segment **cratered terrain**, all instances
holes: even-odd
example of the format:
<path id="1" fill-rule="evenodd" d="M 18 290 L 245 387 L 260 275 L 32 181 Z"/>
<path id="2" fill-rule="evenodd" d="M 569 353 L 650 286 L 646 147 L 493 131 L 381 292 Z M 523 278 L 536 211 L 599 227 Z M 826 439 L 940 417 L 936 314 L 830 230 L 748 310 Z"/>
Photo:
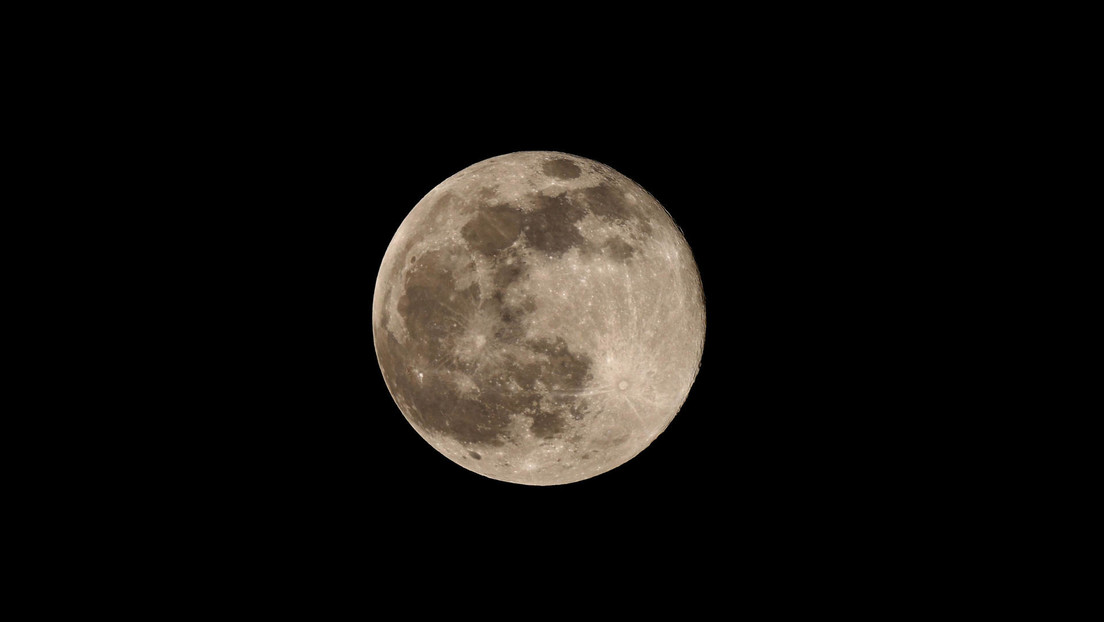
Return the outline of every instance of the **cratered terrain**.
<path id="1" fill-rule="evenodd" d="M 531 485 L 563 484 L 589 478 L 625 463 L 647 447 L 671 422 L 686 399 L 699 369 L 704 341 L 705 311 L 700 277 L 687 242 L 669 214 L 647 191 L 610 167 L 588 159 L 559 152 L 518 152 L 487 159 L 456 173 L 429 192 L 401 223 L 386 252 L 375 283 L 372 320 L 376 356 L 392 397 L 407 420 L 429 444 L 460 466 L 493 479 Z"/>

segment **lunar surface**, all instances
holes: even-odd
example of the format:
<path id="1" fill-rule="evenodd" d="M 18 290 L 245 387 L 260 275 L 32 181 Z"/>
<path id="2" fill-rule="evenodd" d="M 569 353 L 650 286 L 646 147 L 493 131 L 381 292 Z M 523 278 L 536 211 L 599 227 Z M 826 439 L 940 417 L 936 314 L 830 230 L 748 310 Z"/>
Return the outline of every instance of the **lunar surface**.
<path id="1" fill-rule="evenodd" d="M 688 244 L 666 210 L 640 186 L 602 163 L 559 152 L 519 152 L 487 159 L 460 171 L 430 191 L 403 221 L 387 249 L 375 284 L 372 321 L 377 360 L 394 401 L 412 426 L 430 445 L 459 465 L 493 479 L 531 485 L 563 484 L 590 478 L 627 462 L 650 444 L 672 421 L 687 397 L 699 369 L 705 334 L 705 310 L 700 278 Z"/>

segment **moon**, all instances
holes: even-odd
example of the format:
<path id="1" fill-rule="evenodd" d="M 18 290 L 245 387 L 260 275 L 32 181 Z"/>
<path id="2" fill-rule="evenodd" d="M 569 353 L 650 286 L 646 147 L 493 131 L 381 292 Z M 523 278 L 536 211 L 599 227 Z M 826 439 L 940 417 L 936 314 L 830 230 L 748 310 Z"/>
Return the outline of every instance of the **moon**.
<path id="1" fill-rule="evenodd" d="M 492 157 L 461 170 L 431 190 L 401 223 L 384 255 L 375 284 L 372 315 L 374 344 L 382 375 L 398 409 L 426 442 L 458 465 L 492 479 L 528 485 L 557 485 L 588 479 L 628 462 L 665 430 L 681 408 L 699 371 L 705 336 L 705 305 L 699 272 L 683 234 L 660 203 L 636 183 L 604 164 L 564 152 L 528 151 Z"/>

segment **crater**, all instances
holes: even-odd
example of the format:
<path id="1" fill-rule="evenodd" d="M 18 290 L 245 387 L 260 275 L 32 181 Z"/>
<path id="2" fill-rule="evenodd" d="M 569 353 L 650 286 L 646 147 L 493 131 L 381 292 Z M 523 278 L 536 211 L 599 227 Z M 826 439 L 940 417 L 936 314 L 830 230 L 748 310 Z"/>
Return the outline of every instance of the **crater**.
<path id="1" fill-rule="evenodd" d="M 576 420 L 581 420 L 591 412 L 590 404 L 587 398 L 580 397 L 571 404 L 570 407 L 571 417 Z"/>

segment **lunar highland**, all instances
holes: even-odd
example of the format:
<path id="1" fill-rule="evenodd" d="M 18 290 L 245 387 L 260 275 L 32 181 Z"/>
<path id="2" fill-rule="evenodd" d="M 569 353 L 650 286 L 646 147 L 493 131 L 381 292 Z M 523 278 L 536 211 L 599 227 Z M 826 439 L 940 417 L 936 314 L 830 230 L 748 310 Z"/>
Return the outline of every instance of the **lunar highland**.
<path id="1" fill-rule="evenodd" d="M 390 393 L 405 418 L 430 445 L 462 467 L 497 480 L 533 485 L 563 484 L 590 478 L 627 462 L 645 448 L 669 425 L 686 399 L 699 369 L 705 334 L 705 310 L 700 277 L 688 244 L 669 214 L 647 191 L 610 167 L 588 159 L 559 152 L 518 152 L 491 158 L 463 169 L 434 188 L 416 205 L 397 230 L 385 254 L 375 284 L 372 318 L 376 355 Z"/>

